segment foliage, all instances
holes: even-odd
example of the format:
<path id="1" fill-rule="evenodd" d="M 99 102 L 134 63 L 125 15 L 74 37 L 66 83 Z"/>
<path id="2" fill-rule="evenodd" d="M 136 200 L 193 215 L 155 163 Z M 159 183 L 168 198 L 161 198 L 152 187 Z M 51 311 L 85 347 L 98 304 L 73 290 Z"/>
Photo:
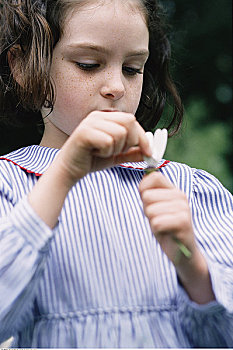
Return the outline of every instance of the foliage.
<path id="1" fill-rule="evenodd" d="M 229 190 L 233 190 L 233 184 L 230 167 L 228 161 L 229 151 L 232 147 L 231 138 L 231 132 L 227 125 L 221 121 L 215 120 L 210 124 L 204 124 L 202 121 L 208 113 L 208 109 L 205 104 L 205 100 L 193 100 L 188 103 L 185 116 L 185 122 L 179 136 L 169 140 L 166 154 L 166 158 L 188 164 L 193 167 L 203 169 L 211 173 L 219 179 Z"/>
<path id="2" fill-rule="evenodd" d="M 233 186 L 232 173 L 233 169 L 232 156 L 232 63 L 231 57 L 232 53 L 231 21 L 232 5 L 230 0 L 215 0 L 209 1 L 193 0 L 189 1 L 183 0 L 162 0 L 161 3 L 166 10 L 169 21 L 172 25 L 170 32 L 173 56 L 173 74 L 178 85 L 183 102 L 186 109 L 184 126 L 180 135 L 170 140 L 166 154 L 167 158 L 188 164 L 194 167 L 205 169 L 217 177 L 229 190 L 233 192 Z"/>

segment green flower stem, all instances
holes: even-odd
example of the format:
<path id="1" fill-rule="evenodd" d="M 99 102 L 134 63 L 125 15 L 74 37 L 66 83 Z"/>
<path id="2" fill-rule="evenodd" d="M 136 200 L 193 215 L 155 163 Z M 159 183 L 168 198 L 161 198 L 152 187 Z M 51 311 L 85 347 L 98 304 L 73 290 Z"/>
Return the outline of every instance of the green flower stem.
<path id="1" fill-rule="evenodd" d="M 190 259 L 192 254 L 188 248 L 182 243 L 181 244 L 180 240 L 175 237 L 173 237 L 173 239 L 177 244 L 179 248 L 182 253 L 186 258 Z"/>
<path id="2" fill-rule="evenodd" d="M 159 171 L 159 169 L 157 168 L 149 167 L 145 169 L 145 171 L 146 175 L 150 174 L 150 173 Z"/>
<path id="3" fill-rule="evenodd" d="M 178 247 L 180 252 L 187 258 L 190 259 L 192 255 L 191 251 L 178 239 L 175 237 L 173 237 L 173 239 L 176 243 Z M 157 168 L 149 167 L 145 169 L 145 171 L 146 175 L 150 174 L 150 173 L 155 171 L 159 171 L 159 169 Z"/>

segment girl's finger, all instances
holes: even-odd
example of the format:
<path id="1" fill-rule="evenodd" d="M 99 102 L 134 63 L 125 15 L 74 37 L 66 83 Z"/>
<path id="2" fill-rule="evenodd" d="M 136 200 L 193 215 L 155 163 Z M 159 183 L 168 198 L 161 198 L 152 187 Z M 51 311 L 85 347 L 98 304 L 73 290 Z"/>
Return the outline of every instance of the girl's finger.
<path id="1" fill-rule="evenodd" d="M 176 200 L 180 198 L 180 199 L 185 200 L 187 199 L 184 193 L 174 187 L 172 188 L 152 188 L 146 189 L 140 192 L 142 200 L 145 206 L 155 202 L 164 202 Z"/>
<path id="2" fill-rule="evenodd" d="M 165 213 L 168 214 L 172 214 L 176 215 L 177 213 L 184 212 L 188 215 L 189 208 L 187 203 L 181 199 L 177 199 L 179 200 L 174 200 L 155 202 L 150 203 L 152 204 L 146 205 L 144 203 L 144 211 L 149 220 L 150 219 L 157 216 L 162 215 Z"/>
<path id="3" fill-rule="evenodd" d="M 115 156 L 113 161 L 114 165 L 115 165 L 127 162 L 138 162 L 143 161 L 143 156 L 141 151 L 139 147 L 131 147 L 127 152 L 121 153 Z"/>
<path id="4" fill-rule="evenodd" d="M 86 153 L 88 149 L 89 150 L 95 155 L 101 157 L 107 158 L 112 156 L 114 152 L 114 140 L 112 136 L 100 130 L 94 129 L 93 129 L 88 133 L 84 133 L 81 129 L 79 135 L 78 139 L 79 143 L 83 146 L 78 147 Z"/>
<path id="5" fill-rule="evenodd" d="M 143 154 L 149 157 L 151 156 L 151 151 L 149 143 L 144 130 L 137 121 L 134 115 L 129 113 L 121 112 L 105 112 L 97 111 L 97 116 L 98 115 L 102 118 L 106 120 L 110 120 L 115 122 L 127 128 L 128 132 L 128 136 L 125 147 L 124 151 L 127 151 L 130 147 L 138 145 L 140 147 L 142 154 Z"/>
<path id="6" fill-rule="evenodd" d="M 171 189 L 175 188 L 174 186 L 165 176 L 158 172 L 153 172 L 148 175 L 145 175 L 141 182 L 139 186 L 139 190 L 141 193 L 146 190 L 154 188 L 154 189 L 158 188 Z"/>
<path id="7" fill-rule="evenodd" d="M 128 132 L 127 128 L 123 126 L 112 121 L 106 120 L 101 120 L 101 122 L 97 120 L 92 123 L 92 128 L 96 128 L 95 129 L 105 133 L 113 138 L 114 144 L 113 151 L 113 155 L 119 154 L 120 153 L 124 150 L 126 142 L 128 136 Z"/>
<path id="8" fill-rule="evenodd" d="M 122 163 L 131 162 L 137 162 L 142 161 L 143 157 L 139 148 L 140 147 L 134 147 L 129 150 L 129 151 L 125 153 L 121 153 L 117 155 L 108 157 L 109 158 L 103 157 L 99 157 L 98 154 L 95 158 L 94 156 L 93 166 L 93 170 L 100 170 L 104 168 L 109 167 L 113 165 L 117 165 Z"/>
<path id="9" fill-rule="evenodd" d="M 178 237 L 176 238 L 180 239 L 182 234 L 186 238 L 188 237 L 188 233 L 193 231 L 192 230 L 192 226 L 191 219 L 188 217 L 186 212 L 181 212 L 176 214 L 176 215 L 169 213 L 165 213 L 154 217 L 149 220 L 152 232 L 154 233 L 157 238 L 157 236 L 161 236 L 164 234 L 172 234 L 174 235 L 179 233 Z M 185 231 L 185 236 L 184 234 Z"/>

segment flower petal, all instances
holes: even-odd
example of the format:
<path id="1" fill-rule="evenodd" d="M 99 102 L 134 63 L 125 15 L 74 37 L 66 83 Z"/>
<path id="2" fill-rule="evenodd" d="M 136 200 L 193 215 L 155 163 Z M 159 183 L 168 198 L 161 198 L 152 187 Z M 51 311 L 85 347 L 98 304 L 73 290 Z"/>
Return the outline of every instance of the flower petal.
<path id="1" fill-rule="evenodd" d="M 148 139 L 151 150 L 152 152 L 153 150 L 153 133 L 151 132 L 146 132 L 145 135 L 147 138 Z"/>
<path id="2" fill-rule="evenodd" d="M 157 129 L 154 134 L 154 135 L 150 132 L 146 132 L 145 134 L 148 139 L 151 149 L 152 153 L 152 157 L 148 157 L 144 156 L 144 159 L 150 167 L 157 167 L 157 166 L 159 162 L 162 158 L 164 154 L 166 147 L 167 142 L 168 134 L 166 129 Z"/>
<path id="3" fill-rule="evenodd" d="M 158 161 L 160 161 L 164 155 L 167 143 L 168 133 L 166 129 L 157 129 L 154 134 L 153 143 L 153 158 Z"/>

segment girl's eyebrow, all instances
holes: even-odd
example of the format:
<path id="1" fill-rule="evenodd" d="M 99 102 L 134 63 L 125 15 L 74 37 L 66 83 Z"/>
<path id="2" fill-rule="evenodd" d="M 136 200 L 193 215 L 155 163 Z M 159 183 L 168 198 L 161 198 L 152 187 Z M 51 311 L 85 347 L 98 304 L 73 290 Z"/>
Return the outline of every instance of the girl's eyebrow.
<path id="1" fill-rule="evenodd" d="M 109 50 L 106 48 L 102 46 L 90 43 L 87 43 L 84 42 L 80 43 L 72 43 L 68 45 L 68 48 L 73 49 L 85 49 L 103 53 L 108 54 L 109 54 Z M 145 49 L 140 49 L 142 50 L 138 50 L 132 51 L 127 53 L 126 57 L 130 57 L 141 56 L 147 58 L 149 55 L 149 50 Z"/>

